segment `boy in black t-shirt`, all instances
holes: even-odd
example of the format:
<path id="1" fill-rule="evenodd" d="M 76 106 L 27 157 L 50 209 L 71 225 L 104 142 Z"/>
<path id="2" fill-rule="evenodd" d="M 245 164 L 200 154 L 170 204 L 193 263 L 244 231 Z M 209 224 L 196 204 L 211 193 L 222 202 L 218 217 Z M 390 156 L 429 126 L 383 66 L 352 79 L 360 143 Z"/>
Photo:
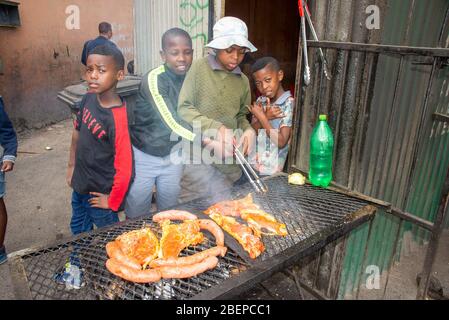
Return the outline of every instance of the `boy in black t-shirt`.
<path id="1" fill-rule="evenodd" d="M 92 224 L 101 227 L 118 221 L 117 213 L 123 202 L 130 183 L 132 172 L 132 153 L 128 125 L 126 104 L 116 92 L 117 83 L 124 78 L 124 58 L 119 50 L 110 46 L 99 46 L 92 51 L 87 60 L 86 79 L 89 86 L 89 92 L 84 97 L 74 125 L 67 178 L 68 183 L 74 190 L 72 199 L 73 213 L 71 227 L 73 235 L 92 230 Z"/>
<path id="2" fill-rule="evenodd" d="M 124 78 L 124 59 L 120 50 L 111 46 L 99 46 L 91 51 L 87 60 L 86 78 L 90 91 L 84 96 L 74 124 L 67 175 L 67 183 L 73 188 L 71 230 L 74 235 L 90 231 L 94 225 L 99 228 L 119 222 L 117 213 L 124 201 L 132 177 L 132 152 L 128 126 L 126 103 L 120 97 L 116 91 L 117 82 Z M 79 288 L 81 278 L 78 259 L 75 252 L 71 257 L 70 262 L 66 264 L 65 270 L 57 280 L 61 280 L 72 288 Z"/>

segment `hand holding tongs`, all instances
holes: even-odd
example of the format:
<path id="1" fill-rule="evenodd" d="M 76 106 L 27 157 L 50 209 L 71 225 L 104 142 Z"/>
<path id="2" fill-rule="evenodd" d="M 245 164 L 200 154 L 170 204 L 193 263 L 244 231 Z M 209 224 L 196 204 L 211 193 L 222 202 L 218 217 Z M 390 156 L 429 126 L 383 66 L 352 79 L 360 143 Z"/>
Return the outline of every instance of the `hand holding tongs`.
<path id="1" fill-rule="evenodd" d="M 268 188 L 265 184 L 260 178 L 243 155 L 236 145 L 234 143 L 234 154 L 242 169 L 244 173 L 247 177 L 254 189 L 259 193 L 264 193 L 268 192 Z"/>
<path id="2" fill-rule="evenodd" d="M 304 82 L 307 87 L 310 83 L 311 78 L 310 73 L 310 69 L 308 61 L 307 48 L 306 32 L 305 25 L 305 18 L 306 18 L 312 33 L 313 38 L 315 41 L 319 41 L 314 27 L 311 19 L 311 15 L 309 9 L 305 0 L 298 0 L 298 4 L 300 13 L 302 30 L 303 45 L 304 53 L 304 62 L 305 66 L 304 77 Z M 320 47 L 318 50 L 323 66 L 324 76 L 329 80 L 331 80 L 330 74 L 328 73 L 327 66 L 327 62 L 322 49 Z"/>

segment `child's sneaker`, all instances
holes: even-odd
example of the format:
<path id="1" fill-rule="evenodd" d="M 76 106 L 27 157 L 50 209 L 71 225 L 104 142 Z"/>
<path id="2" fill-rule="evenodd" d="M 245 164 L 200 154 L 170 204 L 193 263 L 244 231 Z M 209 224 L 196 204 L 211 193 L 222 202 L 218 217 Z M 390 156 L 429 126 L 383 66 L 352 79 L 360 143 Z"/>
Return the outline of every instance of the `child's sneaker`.
<path id="1" fill-rule="evenodd" d="M 57 283 L 61 284 L 65 284 L 66 288 L 69 290 L 73 289 L 77 290 L 82 288 L 85 284 L 83 280 L 83 273 L 79 266 L 67 262 L 61 269 L 56 272 L 53 278 Z"/>
<path id="2" fill-rule="evenodd" d="M 6 252 L 5 246 L 4 246 L 0 248 L 0 265 L 4 264 L 8 260 Z"/>

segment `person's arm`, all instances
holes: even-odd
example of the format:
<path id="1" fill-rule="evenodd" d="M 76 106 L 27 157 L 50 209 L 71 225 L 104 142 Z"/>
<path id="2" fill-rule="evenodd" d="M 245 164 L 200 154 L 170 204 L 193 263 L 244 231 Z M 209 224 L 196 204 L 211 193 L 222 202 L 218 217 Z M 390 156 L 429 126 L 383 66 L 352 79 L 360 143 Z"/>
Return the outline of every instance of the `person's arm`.
<path id="1" fill-rule="evenodd" d="M 248 121 L 247 116 L 250 111 L 251 97 L 249 81 L 246 76 L 242 75 L 245 82 L 244 88 L 244 92 L 241 99 L 241 104 L 239 113 L 237 115 L 237 120 L 238 128 L 242 129 L 244 132 L 242 136 L 239 141 L 238 146 L 242 148 L 242 152 L 245 156 L 252 152 L 251 148 L 252 149 L 255 144 L 256 136 L 256 132 Z"/>
<path id="2" fill-rule="evenodd" d="M 285 116 L 280 108 L 276 106 L 267 107 L 267 108 L 265 112 L 266 115 L 268 120 L 271 120 L 275 119 L 284 118 Z M 262 126 L 257 118 L 254 115 L 252 120 L 251 125 L 256 132 L 258 132 L 261 128 L 262 130 Z"/>
<path id="3" fill-rule="evenodd" d="M 0 96 L 0 143 L 4 149 L 4 153 L 1 166 L 1 171 L 6 172 L 12 171 L 14 166 L 15 161 L 17 156 L 17 147 L 18 149 L 17 137 L 12 124 L 7 114 L 4 109 L 3 100 Z"/>
<path id="4" fill-rule="evenodd" d="M 245 131 L 252 128 L 247 118 L 249 111 L 248 107 L 249 108 L 251 104 L 251 97 L 249 81 L 247 77 L 243 75 L 242 76 L 245 84 L 244 85 L 244 89 L 243 94 L 240 101 L 240 109 L 236 117 L 237 121 L 237 127 Z"/>
<path id="5" fill-rule="evenodd" d="M 268 104 L 265 112 L 268 119 L 269 120 L 280 119 L 285 117 L 284 113 L 283 112 L 278 106 L 275 106 Z M 268 100 L 269 102 L 269 99 Z"/>
<path id="6" fill-rule="evenodd" d="M 78 129 L 74 128 L 73 130 L 71 144 L 70 148 L 68 166 L 67 168 L 66 181 L 69 187 L 71 187 L 71 183 L 73 175 L 75 164 L 76 152 L 77 146 L 79 139 L 79 133 Z"/>
<path id="7" fill-rule="evenodd" d="M 253 117 L 251 124 L 251 125 L 256 132 L 257 134 L 259 130 L 263 128 L 262 127 L 258 119 L 254 116 Z"/>
<path id="8" fill-rule="evenodd" d="M 109 195 L 92 192 L 93 197 L 89 201 L 92 207 L 106 209 L 110 209 L 116 212 L 119 210 L 124 200 L 130 184 L 132 175 L 132 165 L 133 161 L 132 156 L 132 150 L 130 136 L 128 128 L 127 113 L 125 108 L 112 108 L 115 126 L 115 131 L 114 148 L 115 152 L 114 163 L 115 172 L 112 189 Z"/>
<path id="9" fill-rule="evenodd" d="M 286 102 L 283 108 L 282 112 L 283 116 L 280 122 L 280 132 L 282 136 L 283 141 L 282 139 L 283 144 L 278 147 L 282 148 L 289 144 L 291 139 L 293 120 L 293 110 L 295 101 L 293 98 L 289 98 Z"/>
<path id="10" fill-rule="evenodd" d="M 254 104 L 251 109 L 251 111 L 257 118 L 263 129 L 265 129 L 267 134 L 270 138 L 270 140 L 278 146 L 278 148 L 282 148 L 286 146 L 289 142 L 291 133 L 291 126 L 282 125 L 280 129 L 274 129 L 268 119 L 264 111 L 262 106 L 259 104 Z"/>
<path id="11" fill-rule="evenodd" d="M 87 94 L 83 96 L 83 97 L 80 103 L 80 106 L 78 111 L 73 122 L 73 130 L 71 144 L 69 153 L 69 157 L 66 176 L 66 181 L 69 187 L 71 187 L 71 183 L 73 175 L 74 167 L 75 167 L 76 151 L 79 139 L 79 133 L 81 129 L 83 112 L 87 97 Z"/>
<path id="12" fill-rule="evenodd" d="M 177 114 L 172 114 L 172 109 L 175 113 L 177 109 L 177 102 L 172 101 L 169 96 L 170 88 L 170 82 L 159 76 L 165 72 L 165 67 L 163 65 L 149 73 L 147 81 L 143 84 L 149 87 L 143 90 L 148 90 L 146 95 L 149 102 L 152 102 L 165 124 L 175 133 L 179 136 L 190 141 L 194 141 L 196 135 L 192 132 L 190 124 L 178 118 Z"/>
<path id="13" fill-rule="evenodd" d="M 271 103 L 269 98 L 265 98 L 267 99 L 266 104 L 265 114 L 268 120 L 279 119 L 277 118 L 282 118 L 285 116 L 284 115 L 281 109 L 277 106 L 271 106 Z M 258 133 L 259 130 L 263 128 L 256 116 L 252 115 L 252 120 L 251 124 L 254 130 Z M 257 104 L 261 104 L 262 103 L 260 99 L 257 99 L 255 103 Z M 251 108 L 248 108 L 250 112 L 251 112 Z"/>

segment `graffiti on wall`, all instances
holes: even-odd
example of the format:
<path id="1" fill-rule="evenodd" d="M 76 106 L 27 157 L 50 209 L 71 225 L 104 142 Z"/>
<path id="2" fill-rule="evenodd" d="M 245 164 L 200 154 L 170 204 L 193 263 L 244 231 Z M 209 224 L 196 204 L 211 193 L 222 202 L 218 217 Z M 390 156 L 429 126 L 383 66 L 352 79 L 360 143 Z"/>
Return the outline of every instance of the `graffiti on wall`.
<path id="1" fill-rule="evenodd" d="M 208 16 L 209 2 L 208 0 L 183 0 L 180 5 L 180 17 L 179 17 L 181 25 L 191 36 L 194 41 L 198 39 L 201 40 L 203 45 L 207 44 L 208 40 L 208 35 L 202 30 L 197 30 L 198 25 L 201 25 Z"/>

